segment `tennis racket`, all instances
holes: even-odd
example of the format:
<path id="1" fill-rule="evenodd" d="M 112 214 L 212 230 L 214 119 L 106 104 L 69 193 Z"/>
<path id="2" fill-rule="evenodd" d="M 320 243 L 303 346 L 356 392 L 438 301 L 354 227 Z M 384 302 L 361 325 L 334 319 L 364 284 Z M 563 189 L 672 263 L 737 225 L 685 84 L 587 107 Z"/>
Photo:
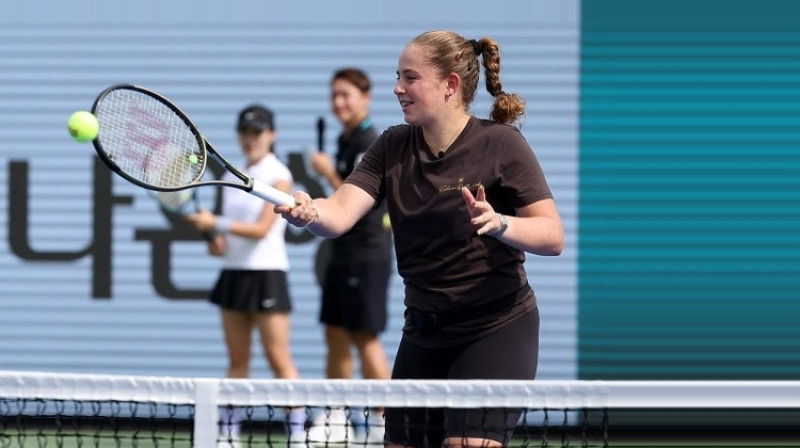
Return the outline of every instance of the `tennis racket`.
<path id="1" fill-rule="evenodd" d="M 99 122 L 99 133 L 93 144 L 101 160 L 115 173 L 134 184 L 149 190 L 164 192 L 177 191 L 195 187 L 216 185 L 237 188 L 277 205 L 295 205 L 293 196 L 245 174 L 231 164 L 215 150 L 183 111 L 162 95 L 143 87 L 130 84 L 117 84 L 106 88 L 96 99 L 91 110 Z M 210 155 L 240 181 L 214 180 L 202 180 Z"/>
<path id="2" fill-rule="evenodd" d="M 196 213 L 200 210 L 200 204 L 197 189 L 189 189 L 177 191 L 149 191 L 151 197 L 155 199 L 161 208 L 167 212 L 181 216 L 181 217 Z M 206 241 L 212 241 L 214 236 L 213 232 L 201 231 L 200 234 Z"/>

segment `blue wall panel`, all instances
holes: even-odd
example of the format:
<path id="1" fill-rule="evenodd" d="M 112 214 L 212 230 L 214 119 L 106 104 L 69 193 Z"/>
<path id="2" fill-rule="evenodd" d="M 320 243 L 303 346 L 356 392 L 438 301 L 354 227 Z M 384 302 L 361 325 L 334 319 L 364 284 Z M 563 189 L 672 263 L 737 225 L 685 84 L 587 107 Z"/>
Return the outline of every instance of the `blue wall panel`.
<path id="1" fill-rule="evenodd" d="M 92 146 L 73 143 L 66 134 L 65 122 L 71 111 L 89 108 L 95 96 L 110 83 L 133 82 L 164 93 L 184 109 L 218 149 L 240 163 L 233 125 L 237 110 L 253 101 L 265 102 L 277 112 L 278 156 L 291 163 L 300 188 L 318 181 L 306 172 L 303 156 L 315 142 L 315 119 L 323 115 L 328 123 L 326 146 L 332 152 L 338 128 L 328 109 L 328 80 L 334 69 L 347 64 L 364 67 L 374 79 L 374 121 L 380 129 L 403 121 L 393 90 L 397 58 L 404 44 L 420 32 L 445 26 L 470 37 L 494 36 L 502 46 L 504 87 L 528 99 L 528 114 L 523 130 L 544 165 L 568 227 L 569 249 L 559 258 L 530 257 L 528 267 L 542 305 L 543 319 L 541 377 L 574 377 L 576 353 L 577 78 L 578 45 L 577 0 L 503 1 L 491 10 L 458 2 L 382 4 L 349 0 L 344 2 L 217 2 L 198 7 L 194 2 L 97 2 L 91 16 L 77 16 L 71 5 L 53 0 L 6 5 L 0 20 L 0 211 L 0 337 L 6 342 L 0 350 L 0 368 L 218 377 L 224 373 L 225 361 L 216 309 L 203 301 L 204 293 L 217 276 L 218 261 L 207 256 L 201 241 L 152 242 L 176 230 L 145 193 L 95 166 Z M 324 357 L 321 328 L 317 321 L 319 294 L 313 264 L 320 241 L 301 232 L 290 234 L 291 290 L 297 311 L 293 316 L 292 348 L 303 377 L 322 377 Z M 392 357 L 399 337 L 402 315 L 402 283 L 395 275 L 391 287 L 391 320 L 384 340 Z M 482 117 L 489 113 L 488 94 L 480 91 L 472 112 Z M 253 376 L 270 377 L 260 352 L 254 357 Z M 167 285 L 195 298 L 169 300 L 162 291 Z M 165 280 L 155 281 L 151 269 L 169 262 Z M 214 204 L 215 190 L 200 192 L 206 205 Z M 446 19 L 454 7 L 459 18 Z M 423 6 L 429 19 L 419 18 Z"/>

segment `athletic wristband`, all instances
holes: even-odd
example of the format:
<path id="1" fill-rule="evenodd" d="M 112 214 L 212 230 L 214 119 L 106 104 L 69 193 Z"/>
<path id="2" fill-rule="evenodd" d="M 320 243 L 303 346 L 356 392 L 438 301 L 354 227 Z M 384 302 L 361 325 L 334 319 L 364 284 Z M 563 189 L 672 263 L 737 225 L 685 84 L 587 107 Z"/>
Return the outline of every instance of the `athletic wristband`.
<path id="1" fill-rule="evenodd" d="M 226 234 L 230 233 L 232 221 L 228 218 L 223 216 L 215 216 L 214 228 L 213 226 L 215 232 L 221 234 Z"/>

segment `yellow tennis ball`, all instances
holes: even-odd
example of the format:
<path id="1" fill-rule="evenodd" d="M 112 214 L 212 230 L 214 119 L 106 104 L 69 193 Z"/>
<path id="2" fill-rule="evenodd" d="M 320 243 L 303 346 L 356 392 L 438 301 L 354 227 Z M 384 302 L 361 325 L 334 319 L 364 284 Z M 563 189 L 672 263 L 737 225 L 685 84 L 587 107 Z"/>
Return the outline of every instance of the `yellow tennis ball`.
<path id="1" fill-rule="evenodd" d="M 68 129 L 71 136 L 78 142 L 88 142 L 93 140 L 97 137 L 99 129 L 99 124 L 96 117 L 91 112 L 85 111 L 77 111 L 71 115 L 68 121 Z"/>
<path id="2" fill-rule="evenodd" d="M 391 221 L 388 212 L 384 212 L 382 219 L 382 226 L 385 231 L 388 231 L 392 229 Z"/>
<path id="3" fill-rule="evenodd" d="M 199 158 L 195 154 L 191 154 L 188 159 L 189 163 L 192 164 L 196 164 L 199 162 Z"/>

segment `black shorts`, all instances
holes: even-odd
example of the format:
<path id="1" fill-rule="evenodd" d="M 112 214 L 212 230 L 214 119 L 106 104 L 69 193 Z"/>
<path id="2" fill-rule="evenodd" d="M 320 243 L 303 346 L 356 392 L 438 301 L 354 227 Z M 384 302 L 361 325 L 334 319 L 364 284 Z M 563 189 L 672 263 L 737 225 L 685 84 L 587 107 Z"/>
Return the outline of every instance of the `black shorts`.
<path id="1" fill-rule="evenodd" d="M 387 291 L 391 270 L 391 262 L 370 262 L 347 264 L 340 264 L 332 263 L 328 265 L 323 288 L 320 315 L 320 322 L 324 324 L 342 327 L 350 331 L 363 331 L 377 333 L 385 331 L 387 319 Z"/>
<path id="2" fill-rule="evenodd" d="M 222 271 L 211 293 L 210 301 L 224 309 L 243 312 L 265 312 L 274 311 L 287 312 L 291 311 L 291 305 L 286 272 L 279 270 L 226 270 Z"/>
<path id="3" fill-rule="evenodd" d="M 538 362 L 539 340 L 539 312 L 537 307 L 502 328 L 480 339 L 464 345 L 442 349 L 421 348 L 402 339 L 395 360 L 392 379 L 497 379 L 530 380 L 535 378 Z M 440 448 L 445 437 L 474 437 L 495 440 L 507 445 L 521 415 L 522 409 L 457 409 L 387 408 L 385 412 L 386 424 L 386 440 L 392 444 L 401 444 L 418 448 Z"/>

